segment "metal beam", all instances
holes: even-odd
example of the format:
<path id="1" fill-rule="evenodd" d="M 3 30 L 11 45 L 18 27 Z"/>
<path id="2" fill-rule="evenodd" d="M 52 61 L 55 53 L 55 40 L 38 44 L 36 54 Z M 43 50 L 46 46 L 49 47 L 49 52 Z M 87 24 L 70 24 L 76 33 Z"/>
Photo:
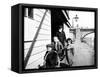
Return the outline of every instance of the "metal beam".
<path id="1" fill-rule="evenodd" d="M 33 37 L 32 43 L 26 56 L 24 63 L 24 68 L 25 68 L 27 64 L 31 54 L 34 46 L 37 38 L 40 30 L 42 26 L 43 21 L 45 17 L 48 10 L 46 10 L 40 23 L 37 31 L 34 38 Z"/>
<path id="2" fill-rule="evenodd" d="M 91 32 L 86 34 L 82 37 L 82 39 L 86 38 L 84 37 L 90 34 L 95 32 Z"/>
<path id="3" fill-rule="evenodd" d="M 64 10 L 62 10 L 63 16 L 65 17 L 65 21 L 64 21 L 68 28 L 69 27 L 70 29 L 71 25 L 68 20 L 69 20 L 69 17 L 66 11 Z"/>

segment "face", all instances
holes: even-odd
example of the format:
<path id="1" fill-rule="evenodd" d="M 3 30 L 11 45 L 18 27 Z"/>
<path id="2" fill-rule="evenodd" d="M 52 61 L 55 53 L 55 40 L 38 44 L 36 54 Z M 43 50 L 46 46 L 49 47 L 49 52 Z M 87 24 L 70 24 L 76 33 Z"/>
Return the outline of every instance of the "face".
<path id="1" fill-rule="evenodd" d="M 60 27 L 59 32 L 62 32 L 63 29 L 61 28 Z"/>
<path id="2" fill-rule="evenodd" d="M 68 44 L 71 44 L 71 40 L 70 41 L 69 39 Z"/>
<path id="3" fill-rule="evenodd" d="M 57 42 L 58 40 L 58 38 L 56 37 L 54 37 L 54 42 Z"/>
<path id="4" fill-rule="evenodd" d="M 53 48 L 49 47 L 48 46 L 47 51 L 51 51 L 52 49 Z"/>

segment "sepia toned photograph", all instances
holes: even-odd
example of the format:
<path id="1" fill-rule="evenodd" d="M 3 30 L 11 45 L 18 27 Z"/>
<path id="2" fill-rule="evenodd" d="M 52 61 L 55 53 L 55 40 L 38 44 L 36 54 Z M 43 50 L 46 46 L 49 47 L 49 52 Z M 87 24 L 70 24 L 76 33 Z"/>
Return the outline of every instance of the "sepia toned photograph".
<path id="1" fill-rule="evenodd" d="M 65 69 L 69 68 L 85 66 L 91 66 L 95 65 L 95 25 L 95 12 L 91 11 L 72 10 L 70 9 L 49 9 L 39 8 L 25 7 L 24 10 L 24 69 L 44 69 L 67 68 Z"/>

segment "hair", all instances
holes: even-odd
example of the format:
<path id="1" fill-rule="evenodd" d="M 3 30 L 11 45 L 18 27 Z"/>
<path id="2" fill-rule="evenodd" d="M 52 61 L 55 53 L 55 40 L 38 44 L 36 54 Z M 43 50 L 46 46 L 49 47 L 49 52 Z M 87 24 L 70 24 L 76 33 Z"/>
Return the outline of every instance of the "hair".
<path id="1" fill-rule="evenodd" d="M 63 30 L 63 24 L 59 24 L 59 29 L 61 29 L 62 28 Z"/>
<path id="2" fill-rule="evenodd" d="M 47 43 L 46 48 L 50 48 L 48 47 L 53 48 L 53 45 L 52 44 L 48 44 Z"/>
<path id="3" fill-rule="evenodd" d="M 71 41 L 71 45 L 72 44 L 72 40 L 73 39 L 69 38 L 65 41 L 68 43 L 68 41 Z"/>

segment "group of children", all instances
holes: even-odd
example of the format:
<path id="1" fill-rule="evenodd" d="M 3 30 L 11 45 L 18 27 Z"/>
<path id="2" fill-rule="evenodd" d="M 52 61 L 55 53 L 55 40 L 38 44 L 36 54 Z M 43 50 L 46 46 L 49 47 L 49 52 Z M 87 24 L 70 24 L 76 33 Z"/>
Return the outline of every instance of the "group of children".
<path id="1" fill-rule="evenodd" d="M 46 47 L 47 49 L 47 51 L 44 57 L 44 61 L 43 66 L 39 66 L 40 70 L 42 68 L 53 68 L 64 67 L 68 67 L 72 66 L 73 63 L 70 57 L 70 56 L 74 56 L 74 50 L 73 52 L 72 42 L 71 38 L 66 39 L 65 35 L 63 31 L 63 29 L 64 28 L 60 27 L 58 32 L 57 32 L 56 36 L 53 37 L 53 41 L 50 45 L 49 43 Z M 65 59 L 67 62 L 68 63 L 62 63 L 61 61 Z"/>

